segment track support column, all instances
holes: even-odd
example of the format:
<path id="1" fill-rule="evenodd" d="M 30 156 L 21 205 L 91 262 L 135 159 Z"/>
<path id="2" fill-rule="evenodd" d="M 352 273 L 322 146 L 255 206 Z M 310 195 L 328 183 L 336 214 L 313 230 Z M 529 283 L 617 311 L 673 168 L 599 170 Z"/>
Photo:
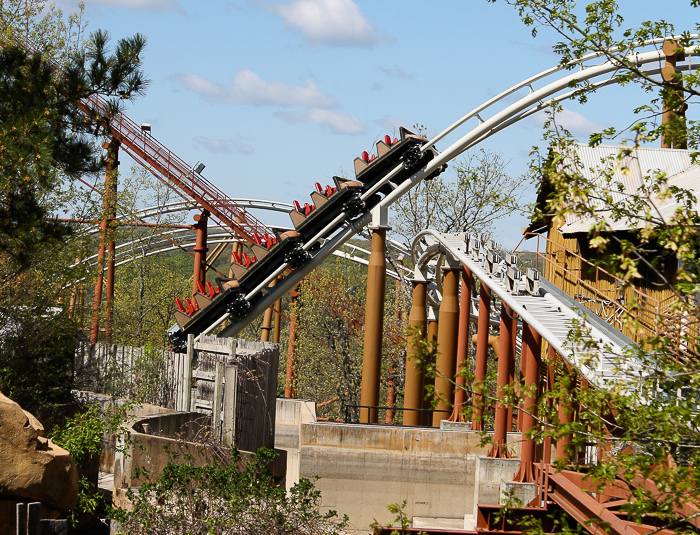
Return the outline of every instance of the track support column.
<path id="1" fill-rule="evenodd" d="M 207 245 L 207 224 L 210 213 L 204 209 L 201 213 L 194 216 L 195 223 L 194 227 L 196 231 L 196 239 L 194 251 L 195 255 L 194 260 L 193 282 L 192 291 L 193 294 L 197 292 L 197 282 L 204 282 L 206 278 L 206 254 L 208 250 Z"/>
<path id="2" fill-rule="evenodd" d="M 91 343 L 97 343 L 99 335 L 99 319 L 104 280 L 105 254 L 108 240 L 110 240 L 111 288 L 111 297 L 109 293 L 109 280 L 108 284 L 108 296 L 109 304 L 107 308 L 111 308 L 111 301 L 113 294 L 114 272 L 114 242 L 109 236 L 111 227 L 110 223 L 114 218 L 114 203 L 116 199 L 116 183 L 118 171 L 118 150 L 120 142 L 113 138 L 110 142 L 102 145 L 107 150 L 106 163 L 105 186 L 103 197 L 103 218 L 101 222 L 100 240 L 97 263 L 98 274 L 95 286 L 90 339 Z M 111 310 L 108 310 L 109 318 L 108 322 L 111 322 Z"/>
<path id="3" fill-rule="evenodd" d="M 408 338 L 405 371 L 404 404 L 404 409 L 403 421 L 404 425 L 415 426 L 421 425 L 423 412 L 409 409 L 422 409 L 424 393 L 424 363 L 416 361 L 424 357 L 421 353 L 422 342 L 425 338 L 427 333 L 426 293 L 428 283 L 423 279 L 414 278 L 411 282 L 413 286 L 412 301 L 408 323 L 411 333 Z"/>
<path id="4" fill-rule="evenodd" d="M 261 327 L 261 341 L 265 342 L 269 341 L 271 328 L 272 328 L 272 323 L 273 307 L 269 307 L 265 311 Z M 271 288 L 275 286 L 277 279 L 274 279 L 269 286 Z"/>
<path id="5" fill-rule="evenodd" d="M 299 293 L 296 288 L 290 292 L 291 297 L 290 308 L 289 306 L 290 314 L 288 352 L 286 372 L 285 391 L 285 398 L 295 398 L 295 369 L 296 365 L 295 352 L 296 330 L 296 300 Z"/>
<path id="6" fill-rule="evenodd" d="M 113 308 L 115 277 L 115 235 L 116 205 L 118 186 L 118 154 L 120 143 L 117 139 L 113 138 L 110 142 L 102 145 L 107 151 L 106 164 L 109 184 L 108 199 L 107 229 L 108 243 L 107 285 L 106 306 L 105 331 L 105 344 L 111 344 L 112 337 Z"/>
<path id="7" fill-rule="evenodd" d="M 494 428 L 494 444 L 487 455 L 488 457 L 503 458 L 511 458 L 507 448 L 507 433 L 511 422 L 508 421 L 508 404 L 506 404 L 505 399 L 510 369 L 510 362 L 514 357 L 514 352 L 512 332 L 516 327 L 516 322 L 512 312 L 506 304 L 501 302 L 500 344 L 498 361 L 497 398 Z"/>
<path id="8" fill-rule="evenodd" d="M 458 295 L 460 272 L 460 267 L 443 267 L 443 293 L 439 311 L 440 315 L 440 321 L 438 329 L 438 357 L 436 365 L 435 392 L 438 397 L 438 408 L 433 414 L 433 427 L 440 427 L 441 420 L 449 418 L 451 409 L 454 403 L 454 376 L 455 372 L 459 322 L 459 299 Z"/>
<path id="9" fill-rule="evenodd" d="M 477 333 L 477 341 L 475 355 L 475 370 L 472 421 L 471 430 L 483 430 L 483 413 L 485 404 L 485 400 L 483 394 L 483 383 L 486 377 L 489 339 L 491 305 L 490 290 L 482 283 L 480 283 L 480 294 L 478 318 Z"/>
<path id="10" fill-rule="evenodd" d="M 365 326 L 365 333 L 363 357 L 361 397 L 360 423 L 378 423 L 378 409 L 368 407 L 379 406 L 381 363 L 383 337 L 383 325 L 386 279 L 386 260 L 385 255 L 386 245 L 387 219 L 388 215 L 386 209 L 373 212 L 373 220 L 371 250 L 368 269 Z"/>
<path id="11" fill-rule="evenodd" d="M 576 410 L 575 394 L 576 390 L 576 378 L 575 373 L 566 363 L 562 363 L 565 369 L 564 373 L 560 379 L 559 391 L 560 395 L 558 405 L 558 420 L 560 426 L 572 424 Z M 558 437 L 556 441 L 556 446 L 555 459 L 570 463 L 573 453 L 569 445 L 572 439 L 571 434 L 565 434 Z M 550 359 L 554 362 L 556 354 L 550 345 Z"/>
<path id="12" fill-rule="evenodd" d="M 430 353 L 428 357 L 432 359 L 434 357 L 437 346 L 437 339 L 439 327 L 439 312 L 429 305 L 427 313 L 427 346 Z M 434 386 L 436 378 L 424 376 L 424 394 L 423 405 L 424 411 L 422 417 L 423 426 L 432 426 L 432 401 L 424 396 L 428 386 Z"/>
<path id="13" fill-rule="evenodd" d="M 449 419 L 450 421 L 461 422 L 465 421 L 462 413 L 466 397 L 466 393 L 465 389 L 466 383 L 465 377 L 461 376 L 460 373 L 468 357 L 470 316 L 471 304 L 471 295 L 473 283 L 473 276 L 470 270 L 466 266 L 462 266 L 462 279 L 460 299 L 459 326 L 458 331 L 457 354 L 455 373 L 456 388 L 455 392 L 453 412 Z"/>
<path id="14" fill-rule="evenodd" d="M 535 428 L 539 385 L 541 358 L 541 336 L 523 321 L 522 334 L 522 345 L 521 358 L 526 360 L 525 370 L 523 410 L 519 411 L 522 415 L 522 440 L 521 459 L 519 469 L 512 481 L 531 483 L 535 482 L 533 466 L 535 462 L 536 448 L 535 439 L 527 435 Z"/>

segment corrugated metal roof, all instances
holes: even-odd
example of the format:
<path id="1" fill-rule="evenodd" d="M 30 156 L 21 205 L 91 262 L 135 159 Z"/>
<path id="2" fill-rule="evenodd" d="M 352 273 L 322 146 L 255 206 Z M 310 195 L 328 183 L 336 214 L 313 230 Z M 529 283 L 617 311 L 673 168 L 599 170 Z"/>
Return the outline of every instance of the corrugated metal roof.
<path id="1" fill-rule="evenodd" d="M 563 165 L 568 166 L 571 171 L 579 174 L 592 183 L 597 192 L 596 197 L 604 197 L 609 193 L 615 203 L 621 203 L 631 195 L 635 195 L 644 184 L 649 182 L 644 178 L 662 171 L 668 177 L 668 183 L 700 193 L 700 168 L 691 165 L 690 151 L 685 150 L 658 148 L 637 148 L 619 158 L 630 147 L 604 145 L 593 147 L 583 144 L 575 144 L 574 149 L 575 155 L 566 158 Z M 587 232 L 595 221 L 590 217 L 582 218 L 574 214 L 567 214 L 565 224 L 560 229 L 563 234 Z M 629 220 L 611 221 L 602 200 L 597 202 L 601 210 L 596 216 L 608 219 L 612 230 L 626 230 L 637 227 L 637 223 Z M 665 218 L 671 216 L 677 207 L 675 200 L 661 201 L 654 202 L 660 210 L 660 215 Z M 606 174 L 611 177 L 608 181 Z"/>

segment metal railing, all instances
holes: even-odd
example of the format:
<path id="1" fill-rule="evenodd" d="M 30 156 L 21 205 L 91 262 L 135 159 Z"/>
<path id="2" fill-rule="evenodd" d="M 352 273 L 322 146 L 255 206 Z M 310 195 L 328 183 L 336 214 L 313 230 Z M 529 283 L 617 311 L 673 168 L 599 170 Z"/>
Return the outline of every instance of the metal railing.
<path id="1" fill-rule="evenodd" d="M 537 246 L 535 251 L 517 250 L 513 252 L 535 254 L 535 268 L 541 271 L 545 278 L 607 322 L 634 340 L 639 341 L 651 335 L 659 335 L 661 330 L 661 319 L 675 300 L 675 296 L 659 299 L 653 297 L 589 261 L 582 256 L 555 242 L 542 234 L 532 232 L 526 234 L 524 239 L 531 237 L 537 237 Z M 578 265 L 577 269 L 571 269 L 569 259 L 575 260 Z M 540 241 L 545 241 L 545 252 L 540 251 Z M 591 275 L 585 278 L 581 277 L 584 271 Z M 607 285 L 607 290 L 601 287 Z"/>

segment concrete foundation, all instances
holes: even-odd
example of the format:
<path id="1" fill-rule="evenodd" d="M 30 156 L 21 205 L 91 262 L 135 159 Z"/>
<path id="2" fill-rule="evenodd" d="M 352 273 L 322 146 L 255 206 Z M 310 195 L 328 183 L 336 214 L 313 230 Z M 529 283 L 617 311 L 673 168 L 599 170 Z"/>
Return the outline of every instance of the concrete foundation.
<path id="1" fill-rule="evenodd" d="M 461 429 L 443 430 L 431 428 L 323 423 L 316 423 L 312 404 L 306 401 L 277 399 L 276 448 L 287 450 L 288 486 L 302 477 L 320 477 L 315 486 L 321 491 L 323 507 L 349 516 L 351 523 L 350 533 L 367 533 L 369 524 L 374 520 L 384 524 L 394 519 L 387 509 L 388 504 L 406 502 L 405 512 L 409 518 L 418 517 L 421 524 L 465 526 L 465 516 L 471 520 L 476 501 L 499 503 L 501 479 L 511 479 L 518 467 L 519 459 L 481 460 L 489 447 L 480 445 L 482 437 L 479 433 Z M 508 446 L 514 455 L 519 455 L 520 433 L 508 434 Z"/>
<path id="2" fill-rule="evenodd" d="M 509 502 L 514 506 L 527 506 L 529 502 L 535 498 L 535 483 L 524 483 L 502 480 L 500 490 L 500 503 L 505 504 Z"/>

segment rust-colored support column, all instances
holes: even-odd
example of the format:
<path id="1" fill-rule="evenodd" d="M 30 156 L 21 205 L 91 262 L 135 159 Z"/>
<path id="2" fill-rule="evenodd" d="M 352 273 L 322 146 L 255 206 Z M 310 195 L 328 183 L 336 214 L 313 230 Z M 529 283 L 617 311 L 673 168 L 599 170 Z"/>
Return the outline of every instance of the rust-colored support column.
<path id="1" fill-rule="evenodd" d="M 575 397 L 576 379 L 575 372 L 569 367 L 567 363 L 563 362 L 562 365 L 566 370 L 560 380 L 560 389 L 561 395 L 559 399 L 558 410 L 558 414 L 559 426 L 572 424 L 576 410 Z M 572 439 L 571 434 L 566 434 L 559 437 L 556 442 L 556 447 L 555 458 L 566 463 L 570 463 L 573 453 L 569 445 Z M 550 347 L 550 358 L 553 360 L 556 355 L 555 351 Z"/>
<path id="2" fill-rule="evenodd" d="M 115 281 L 115 229 L 114 222 L 116 218 L 116 205 L 118 186 L 118 153 L 120 142 L 113 138 L 110 142 L 102 145 L 107 150 L 106 165 L 109 176 L 109 202 L 107 227 L 108 249 L 106 311 L 105 328 L 105 344 L 111 344 L 112 334 L 114 289 Z"/>
<path id="3" fill-rule="evenodd" d="M 500 342 L 498 362 L 497 393 L 497 398 L 494 429 L 494 444 L 487 455 L 488 457 L 503 458 L 511 458 L 507 446 L 508 419 L 508 406 L 505 402 L 506 391 L 508 387 L 508 379 L 511 361 L 514 355 L 514 348 L 512 344 L 512 332 L 516 327 L 516 323 L 511 311 L 506 304 L 502 302 L 501 307 Z"/>
<path id="4" fill-rule="evenodd" d="M 439 311 L 440 319 L 438 330 L 438 358 L 436 364 L 435 391 L 438 398 L 437 410 L 433 414 L 432 427 L 440 427 L 441 420 L 449 418 L 454 401 L 454 375 L 456 367 L 456 361 L 459 321 L 459 291 L 460 268 L 443 267 L 443 293 Z"/>
<path id="5" fill-rule="evenodd" d="M 282 297 L 275 302 L 274 309 L 275 317 L 274 340 L 273 338 L 274 343 L 279 344 L 280 340 L 281 324 L 281 317 Z M 281 280 L 282 277 L 278 277 L 278 280 Z"/>
<path id="6" fill-rule="evenodd" d="M 273 307 L 268 307 L 265 311 L 263 318 L 261 329 L 261 341 L 265 342 L 269 341 L 272 324 Z M 275 286 L 277 279 L 274 279 L 269 286 L 271 288 Z"/>
<path id="7" fill-rule="evenodd" d="M 439 327 L 439 312 L 432 307 L 428 307 L 427 314 L 427 347 L 429 352 L 428 359 L 434 358 L 437 345 L 437 339 Z M 432 399 L 426 397 L 426 393 L 429 387 L 434 387 L 435 382 L 435 378 L 424 375 L 423 400 L 423 404 L 422 425 L 427 426 L 432 426 Z"/>
<path id="8" fill-rule="evenodd" d="M 466 378 L 460 374 L 468 357 L 470 317 L 471 305 L 471 295 L 473 284 L 473 276 L 470 270 L 466 266 L 462 266 L 462 279 L 460 299 L 460 305 L 456 363 L 455 376 L 456 387 L 454 401 L 454 406 L 452 414 L 449 418 L 450 421 L 460 422 L 464 422 L 463 410 L 466 398 Z"/>
<path id="9" fill-rule="evenodd" d="M 364 343 L 363 354 L 361 397 L 360 423 L 378 423 L 378 410 L 372 407 L 379 405 L 381 362 L 383 338 L 383 324 L 386 278 L 386 264 L 385 251 L 387 226 L 382 226 L 371 227 L 372 235 L 371 251 L 368 268 Z"/>
<path id="10" fill-rule="evenodd" d="M 109 225 L 114 203 L 112 192 L 116 189 L 116 183 L 114 189 L 111 182 L 116 181 L 118 166 L 118 151 L 119 143 L 115 138 L 109 143 L 103 144 L 103 148 L 107 149 L 105 183 L 105 187 L 103 195 L 103 217 L 101 223 L 100 239 L 97 263 L 98 274 L 95 286 L 90 341 L 97 344 L 99 332 L 99 317 L 104 281 L 105 251 L 108 238 Z M 112 292 L 113 290 L 113 267 L 112 269 Z"/>
<path id="11" fill-rule="evenodd" d="M 521 358 L 526 359 L 524 387 L 524 395 L 522 415 L 522 438 L 521 457 L 519 469 L 512 481 L 531 483 L 535 482 L 533 466 L 536 460 L 536 446 L 534 437 L 527 435 L 536 427 L 536 420 L 535 416 L 537 409 L 541 359 L 541 336 L 523 321 L 522 330 L 522 347 Z"/>
<path id="12" fill-rule="evenodd" d="M 424 387 L 424 363 L 417 360 L 424 357 L 421 353 L 422 342 L 425 338 L 427 333 L 427 322 L 426 299 L 427 281 L 414 278 L 411 282 L 413 286 L 412 301 L 408 323 L 410 331 L 407 341 L 407 346 L 405 370 L 404 408 L 410 410 L 404 410 L 403 423 L 408 426 L 417 426 L 422 424 L 422 412 L 409 409 L 423 409 Z"/>
<path id="13" fill-rule="evenodd" d="M 194 227 L 196 231 L 196 239 L 194 251 L 194 264 L 192 294 L 197 293 L 197 281 L 204 282 L 206 279 L 206 265 L 207 239 L 207 224 L 210 213 L 204 209 L 201 213 L 194 216 L 195 223 Z"/>
<path id="14" fill-rule="evenodd" d="M 485 399 L 483 395 L 483 383 L 486 377 L 489 339 L 491 305 L 490 290 L 482 283 L 480 283 L 480 292 L 479 311 L 477 329 L 477 341 L 475 355 L 475 370 L 472 421 L 471 430 L 483 430 L 483 413 L 485 406 Z"/>
<path id="15" fill-rule="evenodd" d="M 551 394 L 554 388 L 555 372 L 555 363 L 553 359 L 548 356 L 546 383 L 545 387 L 547 399 L 547 414 L 551 416 L 553 405 Z M 548 433 L 545 437 L 543 444 L 543 453 L 542 462 L 546 464 L 551 464 L 552 442 L 552 437 Z M 548 355 L 552 354 L 551 346 L 547 345 L 548 349 Z M 552 424 L 551 418 L 548 417 L 547 423 Z"/>
<path id="16" fill-rule="evenodd" d="M 296 365 L 295 352 L 296 330 L 296 301 L 298 294 L 297 288 L 290 292 L 291 300 L 289 310 L 290 317 L 289 334 L 288 351 L 285 386 L 285 398 L 295 398 L 295 369 Z"/>

